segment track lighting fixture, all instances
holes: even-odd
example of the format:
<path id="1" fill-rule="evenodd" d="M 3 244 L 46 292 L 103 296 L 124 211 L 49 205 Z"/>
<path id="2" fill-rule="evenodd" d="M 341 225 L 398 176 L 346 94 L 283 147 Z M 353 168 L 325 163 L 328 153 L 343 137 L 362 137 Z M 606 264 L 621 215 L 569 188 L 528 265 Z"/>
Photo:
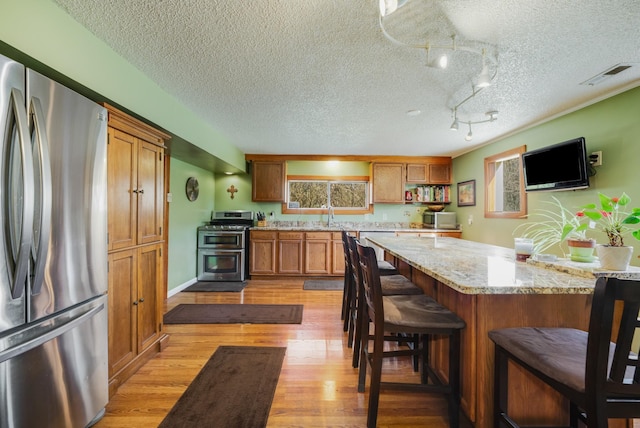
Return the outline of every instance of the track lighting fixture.
<path id="1" fill-rule="evenodd" d="M 491 85 L 497 74 L 498 63 L 496 47 L 479 41 L 469 40 L 458 41 L 455 33 L 450 36 L 450 42 L 435 39 L 442 34 L 428 35 L 418 40 L 426 40 L 422 43 L 406 43 L 391 36 L 385 27 L 385 18 L 394 13 L 400 8 L 409 4 L 409 0 L 379 0 L 379 26 L 384 36 L 393 43 L 403 47 L 424 49 L 426 53 L 426 66 L 435 68 L 444 69 L 451 63 L 453 69 L 456 62 L 460 64 L 474 63 L 473 55 L 476 55 L 480 63 L 467 72 L 467 82 L 471 84 L 472 94 L 453 107 L 453 121 L 450 126 L 451 131 L 457 131 L 460 123 L 469 124 L 469 132 L 466 137 L 467 142 L 472 139 L 471 124 L 497 121 L 496 112 L 486 120 L 478 121 L 462 121 L 457 117 L 458 109 L 477 94 Z M 408 15 L 403 12 L 396 15 L 387 22 L 392 23 L 412 14 L 409 10 Z M 465 54 L 464 61 L 456 61 L 457 52 Z M 453 77 L 460 70 L 454 70 Z"/>
<path id="2" fill-rule="evenodd" d="M 457 109 L 454 109 L 453 112 L 454 117 L 454 121 L 451 126 L 450 129 L 454 131 L 457 131 L 459 127 L 459 123 L 467 124 L 469 129 L 469 130 L 465 138 L 466 141 L 471 141 L 473 137 L 472 129 L 472 125 L 480 124 L 484 123 L 493 122 L 497 120 L 498 111 L 492 110 L 485 113 L 488 117 L 487 119 L 475 121 L 460 121 L 457 116 Z"/>
<path id="3" fill-rule="evenodd" d="M 471 126 L 471 122 L 468 122 L 469 130 L 468 134 L 465 136 L 465 140 L 467 141 L 471 141 L 473 137 Z"/>

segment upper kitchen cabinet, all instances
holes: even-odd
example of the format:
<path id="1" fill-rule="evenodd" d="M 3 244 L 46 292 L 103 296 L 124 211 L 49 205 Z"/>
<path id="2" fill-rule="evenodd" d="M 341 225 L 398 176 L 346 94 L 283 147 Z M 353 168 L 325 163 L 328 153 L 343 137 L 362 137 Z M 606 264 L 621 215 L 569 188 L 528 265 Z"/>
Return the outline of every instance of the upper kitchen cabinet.
<path id="1" fill-rule="evenodd" d="M 284 161 L 253 161 L 251 166 L 252 184 L 252 200 L 256 202 L 285 202 L 286 164 Z"/>
<path id="2" fill-rule="evenodd" d="M 424 163 L 408 163 L 406 167 L 406 183 L 435 184 L 451 184 L 451 158 L 445 157 L 429 157 L 431 158 L 426 158 Z"/>
<path id="3" fill-rule="evenodd" d="M 399 163 L 373 163 L 372 167 L 373 183 L 373 203 L 404 203 L 405 170 L 405 164 Z"/>
<path id="4" fill-rule="evenodd" d="M 164 204 L 164 143 L 169 136 L 139 121 L 108 105 L 104 105 L 109 110 L 108 145 L 108 208 L 109 250 L 116 250 L 163 240 Z"/>

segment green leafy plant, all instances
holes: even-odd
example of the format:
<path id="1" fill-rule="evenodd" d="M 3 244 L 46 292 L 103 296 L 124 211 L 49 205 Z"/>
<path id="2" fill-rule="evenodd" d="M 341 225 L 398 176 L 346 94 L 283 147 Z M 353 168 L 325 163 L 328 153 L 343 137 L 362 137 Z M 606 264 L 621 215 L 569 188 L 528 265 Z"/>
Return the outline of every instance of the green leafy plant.
<path id="1" fill-rule="evenodd" d="M 542 253 L 555 245 L 559 245 L 568 239 L 583 240 L 589 240 L 586 235 L 588 224 L 581 223 L 581 217 L 584 217 L 583 211 L 576 213 L 564 207 L 556 197 L 552 197 L 553 201 L 542 201 L 552 207 L 545 209 L 537 209 L 530 217 L 531 221 L 518 226 L 514 231 L 514 235 L 533 239 L 535 253 Z M 564 254 L 565 251 L 560 247 Z"/>
<path id="2" fill-rule="evenodd" d="M 640 241 L 640 229 L 633 230 L 633 225 L 640 225 L 640 208 L 633 208 L 630 213 L 623 210 L 631 202 L 629 197 L 624 191 L 620 197 L 609 197 L 601 193 L 598 194 L 599 198 L 599 207 L 595 204 L 589 204 L 584 206 L 580 214 L 584 217 L 592 221 L 596 222 L 600 229 L 606 233 L 610 246 L 624 246 L 624 236 L 629 233 Z"/>

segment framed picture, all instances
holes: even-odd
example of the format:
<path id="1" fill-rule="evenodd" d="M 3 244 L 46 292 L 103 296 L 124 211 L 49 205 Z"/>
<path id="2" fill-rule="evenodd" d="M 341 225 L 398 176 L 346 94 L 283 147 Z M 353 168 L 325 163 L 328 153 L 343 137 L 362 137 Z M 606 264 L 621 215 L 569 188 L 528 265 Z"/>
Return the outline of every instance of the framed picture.
<path id="1" fill-rule="evenodd" d="M 470 180 L 466 181 L 457 183 L 458 197 L 458 206 L 476 206 L 476 190 L 475 186 L 476 184 L 476 180 Z"/>

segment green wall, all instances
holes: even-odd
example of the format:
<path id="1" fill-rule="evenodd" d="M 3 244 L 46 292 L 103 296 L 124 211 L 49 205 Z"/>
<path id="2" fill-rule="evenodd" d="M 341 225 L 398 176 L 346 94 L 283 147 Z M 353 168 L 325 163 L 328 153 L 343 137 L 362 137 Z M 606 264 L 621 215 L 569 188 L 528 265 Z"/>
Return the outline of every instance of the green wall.
<path id="1" fill-rule="evenodd" d="M 176 159 L 171 159 L 170 172 L 170 185 L 171 201 L 169 205 L 169 229 L 168 238 L 169 246 L 167 283 L 170 290 L 192 280 L 196 277 L 196 271 L 197 227 L 209 220 L 214 206 L 215 190 L 213 173 Z M 199 184 L 199 196 L 193 203 L 187 199 L 185 189 L 186 182 L 189 177 L 197 177 Z"/>
<path id="2" fill-rule="evenodd" d="M 597 203 L 597 192 L 612 196 L 625 192 L 632 198 L 631 207 L 640 206 L 640 170 L 639 164 L 640 156 L 640 88 L 636 88 L 501 140 L 454 159 L 453 164 L 454 182 L 476 179 L 476 207 L 451 207 L 458 212 L 458 220 L 463 224 L 463 238 L 513 248 L 513 230 L 526 220 L 484 218 L 484 158 L 524 144 L 531 150 L 581 136 L 585 137 L 588 152 L 603 151 L 603 165 L 596 168 L 597 174 L 590 178 L 590 189 L 573 191 L 547 192 L 532 192 L 527 195 L 529 215 L 544 207 L 544 202 L 555 196 L 568 208 L 577 210 L 586 203 Z M 630 236 L 625 239 L 625 244 L 635 246 L 635 251 L 631 264 L 638 265 L 640 242 Z M 601 232 L 591 231 L 587 233 L 601 244 L 606 243 L 606 236 Z M 470 216 L 474 219 L 472 225 L 467 224 Z M 558 248 L 554 253 L 561 254 Z"/>

